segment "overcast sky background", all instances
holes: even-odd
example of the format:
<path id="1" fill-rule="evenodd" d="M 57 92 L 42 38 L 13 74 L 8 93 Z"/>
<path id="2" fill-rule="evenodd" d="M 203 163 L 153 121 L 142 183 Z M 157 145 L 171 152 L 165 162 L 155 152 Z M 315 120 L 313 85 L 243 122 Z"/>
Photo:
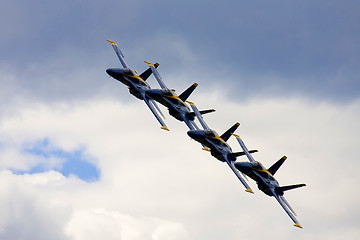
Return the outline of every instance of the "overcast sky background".
<path id="1" fill-rule="evenodd" d="M 240 239 L 260 239 L 273 236 L 279 239 L 354 239 L 360 234 L 360 195 L 357 185 L 359 181 L 360 105 L 360 6 L 357 1 L 224 1 L 132 1 L 5 1 L 0 10 L 0 203 L 0 239 L 47 239 L 72 240 L 119 239 L 129 240 Z M 242 124 L 237 131 L 249 148 L 260 150 L 253 156 L 268 167 L 285 154 L 289 158 L 276 175 L 281 185 L 307 183 L 305 188 L 287 192 L 286 197 L 295 210 L 304 229 L 297 229 L 275 200 L 265 195 L 250 181 L 255 194 L 248 194 L 226 166 L 214 158 L 186 135 L 186 125 L 170 117 L 162 107 L 170 132 L 162 131 L 145 104 L 129 94 L 125 86 L 106 75 L 105 68 L 121 66 L 107 39 L 115 40 L 123 52 L 129 65 L 140 72 L 147 68 L 144 60 L 160 63 L 159 71 L 167 85 L 180 93 L 194 82 L 200 84 L 190 98 L 200 109 L 215 108 L 217 112 L 205 116 L 208 125 L 220 134 L 238 121 Z M 241 148 L 233 138 L 228 141 L 235 152 Z M 153 88 L 159 87 L 152 76 L 148 81 Z"/>

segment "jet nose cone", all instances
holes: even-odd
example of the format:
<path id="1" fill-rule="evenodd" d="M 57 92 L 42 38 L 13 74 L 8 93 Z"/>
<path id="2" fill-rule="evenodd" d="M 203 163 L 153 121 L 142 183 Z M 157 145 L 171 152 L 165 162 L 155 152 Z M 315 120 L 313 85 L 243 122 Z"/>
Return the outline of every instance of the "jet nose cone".
<path id="1" fill-rule="evenodd" d="M 111 76 L 113 77 L 115 73 L 114 69 L 110 68 L 108 69 L 106 69 L 106 73 Z"/>
<path id="2" fill-rule="evenodd" d="M 199 135 L 199 131 L 197 130 L 191 130 L 187 132 L 188 136 L 194 139 L 197 139 Z"/>

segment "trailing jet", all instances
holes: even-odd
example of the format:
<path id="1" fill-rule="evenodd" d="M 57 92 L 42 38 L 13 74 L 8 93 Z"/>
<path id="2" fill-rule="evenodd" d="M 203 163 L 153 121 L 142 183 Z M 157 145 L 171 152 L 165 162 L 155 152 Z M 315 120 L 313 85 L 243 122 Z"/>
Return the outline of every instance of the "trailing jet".
<path id="1" fill-rule="evenodd" d="M 235 160 L 239 156 L 245 155 L 245 152 L 233 152 L 230 146 L 226 142 L 230 137 L 233 132 L 237 129 L 240 124 L 236 123 L 223 134 L 219 136 L 216 131 L 210 129 L 206 123 L 203 119 L 199 111 L 196 106 L 192 102 L 188 102 L 191 106 L 198 119 L 204 130 L 191 130 L 186 133 L 191 137 L 191 138 L 205 146 L 203 149 L 211 152 L 212 156 L 223 162 L 226 162 L 231 169 L 237 177 L 245 187 L 247 192 L 253 193 L 250 187 L 236 169 L 234 165 Z M 249 152 L 252 153 L 257 152 L 257 150 L 253 150 Z"/>
<path id="2" fill-rule="evenodd" d="M 155 65 L 149 62 L 145 61 L 150 67 L 161 88 L 162 89 L 150 89 L 145 91 L 146 95 L 168 108 L 169 114 L 175 118 L 180 121 L 184 121 L 190 130 L 194 130 L 198 128 L 194 121 L 195 117 L 195 113 L 190 111 L 190 108 L 184 103 L 199 84 L 195 83 L 178 96 L 176 94 L 174 90 L 170 89 L 166 86 L 162 80 L 162 78 L 157 70 Z M 214 109 L 200 111 L 201 115 L 215 111 Z"/>
<path id="3" fill-rule="evenodd" d="M 122 65 L 124 68 L 110 68 L 105 71 L 110 75 L 110 76 L 128 86 L 130 93 L 139 99 L 144 100 L 144 101 L 150 109 L 154 115 L 161 125 L 161 128 L 165 130 L 169 130 L 159 115 L 158 112 L 164 117 L 159 108 L 154 100 L 148 97 L 145 93 L 145 91 L 151 89 L 149 85 L 146 82 L 147 78 L 151 75 L 152 72 L 150 68 L 149 68 L 140 75 L 135 71 L 137 70 L 130 69 L 125 61 L 124 56 L 120 50 L 115 42 L 108 40 L 106 41 L 110 42 Z M 159 64 L 156 63 L 154 66 L 157 67 Z"/>
<path id="4" fill-rule="evenodd" d="M 236 168 L 244 174 L 248 176 L 252 179 L 256 181 L 258 188 L 266 194 L 270 196 L 274 196 L 281 206 L 292 220 L 294 222 L 294 226 L 301 228 L 303 227 L 299 223 L 295 217 L 296 215 L 294 211 L 291 207 L 287 201 L 283 196 L 285 191 L 301 187 L 306 186 L 305 184 L 299 184 L 287 186 L 280 186 L 277 180 L 273 176 L 288 157 L 284 156 L 274 164 L 268 169 L 264 168 L 262 164 L 254 160 L 241 138 L 237 135 L 233 134 L 236 138 L 250 162 L 237 162 L 234 164 Z"/>

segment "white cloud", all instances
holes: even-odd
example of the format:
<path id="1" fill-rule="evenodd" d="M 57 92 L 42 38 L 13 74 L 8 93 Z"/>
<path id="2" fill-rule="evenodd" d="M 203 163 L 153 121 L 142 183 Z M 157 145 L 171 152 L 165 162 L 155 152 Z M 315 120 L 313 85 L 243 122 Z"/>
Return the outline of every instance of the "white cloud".
<path id="1" fill-rule="evenodd" d="M 336 106 L 325 103 L 314 103 L 298 99 L 271 99 L 240 103 L 229 101 L 220 92 L 200 93 L 193 97 L 199 108 L 215 107 L 218 112 L 205 116 L 205 121 L 220 134 L 237 121 L 241 122 L 238 133 L 249 147 L 260 150 L 254 157 L 268 167 L 285 153 L 289 158 L 276 176 L 282 185 L 305 182 L 308 187 L 287 193 L 287 198 L 298 214 L 304 230 L 291 227 L 291 221 L 274 200 L 257 191 L 255 183 L 249 182 L 255 191 L 255 195 L 249 195 L 224 164 L 211 157 L 207 152 L 201 151 L 201 146 L 186 135 L 187 129 L 185 125 L 168 117 L 166 121 L 171 131 L 162 131 L 147 107 L 140 100 L 127 104 L 107 99 L 97 99 L 69 104 L 52 103 L 28 104 L 16 114 L 3 117 L 0 122 L 2 141 L 1 153 L 6 152 L 7 140 L 17 146 L 47 138 L 57 147 L 70 151 L 82 145 L 101 170 L 101 176 L 98 182 L 86 183 L 73 176 L 67 178 L 54 171 L 36 174 L 15 175 L 4 169 L 0 176 L 2 198 L 0 205 L 3 212 L 0 227 L 2 236 L 23 238 L 15 229 L 24 224 L 28 224 L 27 232 L 30 236 L 39 237 L 37 230 L 44 227 L 55 234 L 52 239 L 97 239 L 101 237 L 123 239 L 217 239 L 221 237 L 234 240 L 241 236 L 258 240 L 270 233 L 275 234 L 281 239 L 301 239 L 305 236 L 309 238 L 326 234 L 333 236 L 354 236 L 359 233 L 354 226 L 359 222 L 354 218 L 360 211 L 358 206 L 359 194 L 354 188 L 354 183 L 360 180 L 356 172 L 359 166 L 357 157 L 360 153 L 356 146 L 359 141 L 358 128 L 360 100 L 344 106 Z M 7 157 L 21 165 L 27 165 L 28 158 L 16 152 L 19 148 L 14 148 L 15 154 Z M 228 141 L 235 151 L 241 150 L 233 138 Z M 5 155 L 0 156 L 3 163 Z"/>

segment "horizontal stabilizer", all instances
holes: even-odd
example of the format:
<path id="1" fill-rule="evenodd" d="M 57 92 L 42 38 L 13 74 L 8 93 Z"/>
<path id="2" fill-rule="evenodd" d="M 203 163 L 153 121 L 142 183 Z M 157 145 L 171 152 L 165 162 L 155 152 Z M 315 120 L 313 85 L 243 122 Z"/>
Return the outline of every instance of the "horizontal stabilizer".
<path id="1" fill-rule="evenodd" d="M 205 114 L 210 113 L 215 111 L 215 109 L 210 109 L 206 110 L 201 110 L 200 112 L 201 114 Z"/>
<path id="2" fill-rule="evenodd" d="M 290 185 L 286 186 L 276 187 L 276 191 L 281 195 L 283 195 L 280 193 L 284 193 L 282 192 L 290 190 L 301 187 L 306 186 L 306 184 L 297 184 L 295 185 Z"/>
<path id="3" fill-rule="evenodd" d="M 187 99 L 195 89 L 198 85 L 199 84 L 195 83 L 192 85 L 182 93 L 179 96 L 180 99 L 185 102 Z"/>
<path id="4" fill-rule="evenodd" d="M 284 162 L 287 158 L 288 157 L 284 156 L 283 157 L 270 167 L 268 170 L 273 176 L 276 172 Z"/>
<path id="5" fill-rule="evenodd" d="M 246 153 L 244 152 L 236 152 L 234 153 L 230 153 L 230 154 L 232 158 L 236 158 L 240 156 L 246 155 Z M 253 153 L 258 152 L 258 150 L 250 150 L 249 152 L 250 154 Z"/>
<path id="6" fill-rule="evenodd" d="M 213 112 L 216 110 L 214 109 L 210 109 L 208 110 L 203 110 L 199 111 L 201 115 Z M 186 114 L 189 119 L 195 119 L 196 114 L 194 112 L 190 112 Z"/>
<path id="7" fill-rule="evenodd" d="M 152 73 L 152 71 L 150 67 L 141 74 L 140 75 L 140 76 L 145 82 L 148 78 Z M 156 69 L 159 65 L 159 63 L 156 63 L 154 65 Z"/>
<path id="8" fill-rule="evenodd" d="M 233 134 L 240 124 L 241 123 L 236 122 L 238 123 L 235 124 L 223 134 L 220 136 L 225 142 L 230 138 L 231 134 Z"/>

